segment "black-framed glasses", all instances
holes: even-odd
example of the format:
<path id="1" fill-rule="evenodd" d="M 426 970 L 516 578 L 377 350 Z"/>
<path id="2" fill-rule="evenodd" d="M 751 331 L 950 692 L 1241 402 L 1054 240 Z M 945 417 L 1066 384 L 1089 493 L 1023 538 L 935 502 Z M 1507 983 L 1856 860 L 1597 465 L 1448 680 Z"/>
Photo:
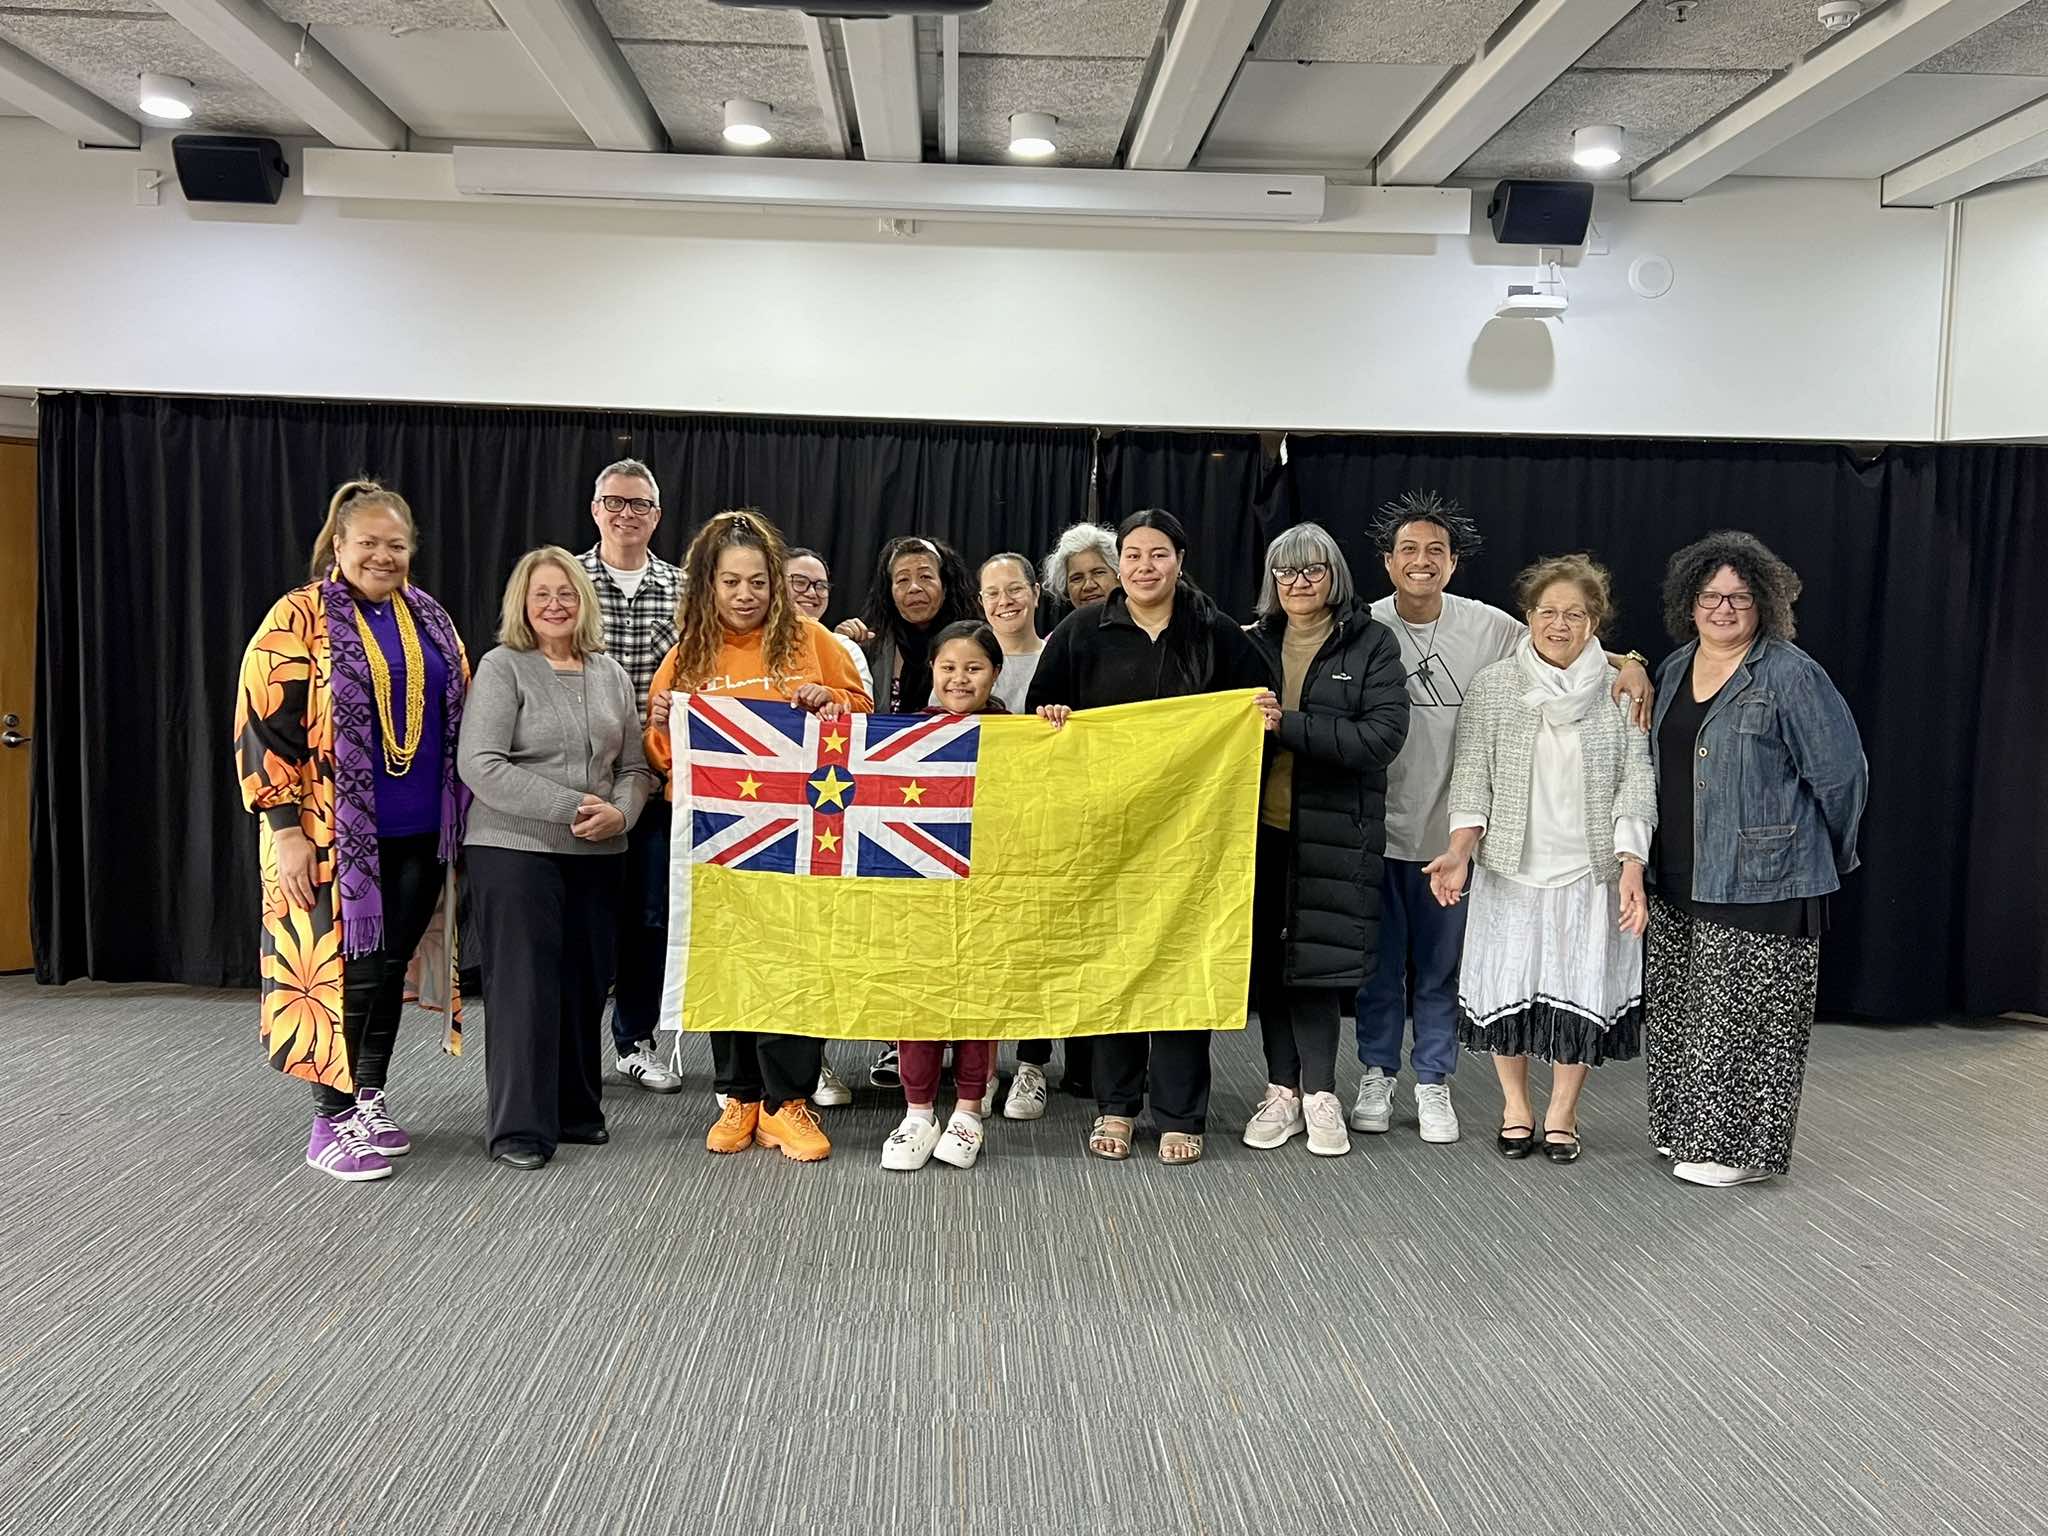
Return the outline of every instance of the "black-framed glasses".
<path id="1" fill-rule="evenodd" d="M 1712 613 L 1725 603 L 1731 612 L 1738 613 L 1750 611 L 1754 606 L 1755 600 L 1752 594 L 1747 592 L 1725 593 L 1703 591 L 1696 595 L 1696 605 L 1701 611 Z"/>
<path id="2" fill-rule="evenodd" d="M 603 495 L 597 499 L 605 511 L 614 514 L 630 511 L 637 516 L 647 516 L 658 510 L 658 502 L 651 499 L 636 497 L 631 498 L 614 495 Z"/>
<path id="3" fill-rule="evenodd" d="M 1271 568 L 1271 574 L 1277 583 L 1284 585 L 1292 585 L 1298 580 L 1312 586 L 1320 583 L 1330 575 L 1331 567 L 1327 562 L 1315 562 L 1300 566 L 1279 565 Z"/>
<path id="4" fill-rule="evenodd" d="M 829 594 L 831 587 L 830 578 L 814 578 L 798 575 L 791 575 L 788 579 L 791 590 L 798 595 L 809 595 L 815 593 L 822 596 Z"/>

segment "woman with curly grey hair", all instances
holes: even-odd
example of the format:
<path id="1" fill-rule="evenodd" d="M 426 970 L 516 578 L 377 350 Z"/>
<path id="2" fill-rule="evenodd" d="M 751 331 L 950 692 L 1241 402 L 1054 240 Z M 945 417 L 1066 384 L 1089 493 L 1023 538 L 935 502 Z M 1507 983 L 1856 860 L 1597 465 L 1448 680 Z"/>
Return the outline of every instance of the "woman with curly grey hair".
<path id="1" fill-rule="evenodd" d="M 1667 628 L 1680 647 L 1660 667 L 1653 739 L 1661 814 L 1651 859 L 1653 892 L 1645 961 L 1646 1027 L 1650 1133 L 1680 1179 L 1714 1188 L 1756 1181 L 1787 1172 L 1817 992 L 1819 939 L 1828 922 L 1827 898 L 1858 864 L 1857 835 L 1867 790 L 1867 764 L 1849 707 L 1819 664 L 1792 643 L 1799 576 L 1751 534 L 1722 530 L 1676 552 L 1667 567 L 1663 596 Z"/>

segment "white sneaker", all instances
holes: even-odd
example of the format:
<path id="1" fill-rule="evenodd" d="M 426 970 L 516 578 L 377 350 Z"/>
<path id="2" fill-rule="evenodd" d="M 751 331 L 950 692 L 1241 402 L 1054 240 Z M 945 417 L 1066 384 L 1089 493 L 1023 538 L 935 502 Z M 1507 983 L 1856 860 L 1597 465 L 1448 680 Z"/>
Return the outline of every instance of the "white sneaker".
<path id="1" fill-rule="evenodd" d="M 930 1159 L 941 1138 L 941 1129 L 935 1120 L 909 1113 L 885 1141 L 880 1162 L 884 1169 L 898 1171 L 914 1171 L 922 1168 Z"/>
<path id="2" fill-rule="evenodd" d="M 1726 1187 L 1767 1180 L 1774 1176 L 1769 1170 L 1730 1166 L 1715 1162 L 1685 1163 L 1675 1163 L 1671 1171 L 1677 1179 L 1708 1187 Z"/>
<path id="3" fill-rule="evenodd" d="M 840 1107 L 850 1104 L 852 1096 L 850 1089 L 833 1071 L 828 1064 L 821 1062 L 819 1076 L 811 1097 L 813 1104 L 824 1107 Z"/>
<path id="4" fill-rule="evenodd" d="M 1300 1094 L 1276 1084 L 1268 1083 L 1262 1100 L 1247 1124 L 1242 1139 L 1245 1145 L 1258 1149 L 1277 1148 L 1306 1129 Z"/>
<path id="5" fill-rule="evenodd" d="M 984 1120 L 994 1113 L 998 1083 L 997 1077 L 993 1073 L 983 1095 L 977 1104 L 974 1112 Z"/>
<path id="6" fill-rule="evenodd" d="M 1454 1143 L 1460 1139 L 1459 1123 L 1452 1104 L 1449 1084 L 1439 1084 L 1416 1084 L 1415 1093 L 1421 1139 L 1429 1143 Z"/>
<path id="7" fill-rule="evenodd" d="M 883 1046 L 871 1064 L 869 1074 L 870 1085 L 878 1087 L 900 1087 L 899 1047 L 892 1043 Z"/>
<path id="8" fill-rule="evenodd" d="M 1003 1107 L 1003 1118 L 1014 1120 L 1035 1120 L 1044 1116 L 1047 1108 L 1049 1093 L 1044 1073 L 1038 1065 L 1020 1062 Z"/>
<path id="9" fill-rule="evenodd" d="M 1301 1112 L 1306 1125 L 1308 1151 L 1319 1156 L 1339 1156 L 1348 1153 L 1350 1146 L 1341 1102 L 1335 1092 L 1320 1092 L 1303 1096 L 1301 1103 Z"/>
<path id="10" fill-rule="evenodd" d="M 1362 1079 L 1349 1121 L 1350 1128 L 1365 1133 L 1386 1133 L 1391 1127 L 1393 1101 L 1396 1079 L 1376 1067 L 1368 1067 Z"/>
<path id="11" fill-rule="evenodd" d="M 984 1135 L 981 1117 L 961 1109 L 952 1115 L 932 1154 L 941 1161 L 960 1169 L 971 1168 L 977 1159 Z"/>
<path id="12" fill-rule="evenodd" d="M 662 1064 L 656 1056 L 653 1041 L 638 1042 L 631 1053 L 617 1057 L 616 1068 L 619 1075 L 643 1090 L 659 1094 L 671 1094 L 679 1091 L 682 1085 L 681 1076 Z"/>

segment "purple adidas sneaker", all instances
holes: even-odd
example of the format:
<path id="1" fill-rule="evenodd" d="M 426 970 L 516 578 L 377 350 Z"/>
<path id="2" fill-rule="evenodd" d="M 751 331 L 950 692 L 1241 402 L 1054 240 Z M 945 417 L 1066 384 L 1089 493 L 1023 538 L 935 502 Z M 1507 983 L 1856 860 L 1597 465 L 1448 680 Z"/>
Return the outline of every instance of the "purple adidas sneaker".
<path id="1" fill-rule="evenodd" d="M 357 1095 L 356 1119 L 366 1133 L 370 1145 L 381 1155 L 387 1158 L 403 1156 L 412 1149 L 408 1134 L 392 1120 L 385 1108 L 385 1097 L 383 1089 L 361 1089 Z"/>
<path id="2" fill-rule="evenodd" d="M 337 1117 L 315 1116 L 306 1159 L 308 1165 L 338 1180 L 350 1182 L 370 1181 L 389 1177 L 393 1170 L 391 1163 L 372 1147 L 355 1110 Z"/>

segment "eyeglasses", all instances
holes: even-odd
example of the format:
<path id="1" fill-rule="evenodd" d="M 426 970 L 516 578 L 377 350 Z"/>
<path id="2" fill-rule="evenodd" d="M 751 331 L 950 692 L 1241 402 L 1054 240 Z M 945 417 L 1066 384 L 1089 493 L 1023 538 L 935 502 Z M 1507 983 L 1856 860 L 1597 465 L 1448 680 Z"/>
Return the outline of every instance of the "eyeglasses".
<path id="1" fill-rule="evenodd" d="M 1701 611 L 1712 613 L 1725 603 L 1731 612 L 1737 613 L 1746 612 L 1752 609 L 1755 601 L 1753 595 L 1747 592 L 1725 593 L 1702 591 L 1696 597 L 1696 605 Z"/>
<path id="2" fill-rule="evenodd" d="M 1540 607 L 1532 611 L 1531 617 L 1540 624 L 1551 624 L 1561 619 L 1572 628 L 1584 627 L 1589 621 L 1589 614 L 1583 609 L 1573 609 L 1561 610 L 1549 607 Z"/>
<path id="3" fill-rule="evenodd" d="M 638 516 L 647 516 L 658 510 L 658 502 L 647 498 L 630 498 L 613 495 L 604 495 L 597 498 L 604 510 L 615 515 L 629 511 Z"/>
<path id="4" fill-rule="evenodd" d="M 798 575 L 791 575 L 788 579 L 791 590 L 798 595 L 809 595 L 815 593 L 822 596 L 830 593 L 831 583 L 828 578 L 814 578 Z"/>
<path id="5" fill-rule="evenodd" d="M 1279 585 L 1291 585 L 1299 581 L 1312 586 L 1320 583 L 1330 575 L 1331 567 L 1327 562 L 1316 562 L 1301 566 L 1275 566 L 1271 568 L 1271 575 Z"/>
<path id="6" fill-rule="evenodd" d="M 1028 600 L 1031 594 L 1031 588 L 1027 585 L 1019 583 L 1010 585 L 999 589 L 983 588 L 980 593 L 981 599 L 985 603 L 1003 600 L 1019 601 Z"/>

